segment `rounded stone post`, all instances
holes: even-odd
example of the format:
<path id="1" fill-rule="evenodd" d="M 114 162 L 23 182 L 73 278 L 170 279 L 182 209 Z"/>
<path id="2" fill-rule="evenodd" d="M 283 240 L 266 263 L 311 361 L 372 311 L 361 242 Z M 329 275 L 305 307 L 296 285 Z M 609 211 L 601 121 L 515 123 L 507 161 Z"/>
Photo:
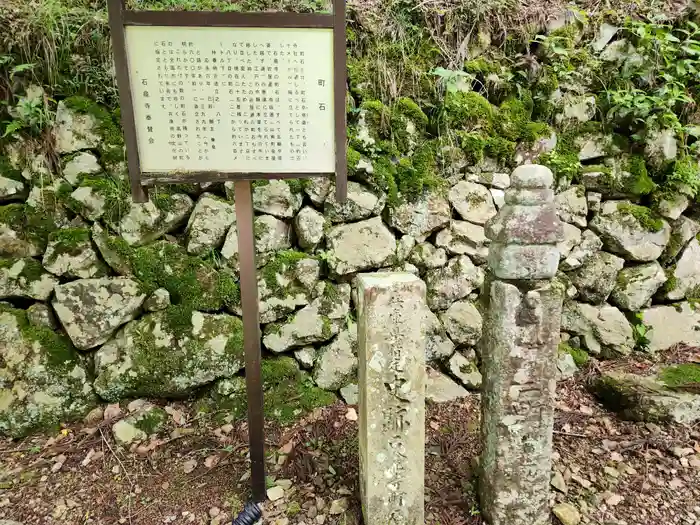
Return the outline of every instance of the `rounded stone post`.
<path id="1" fill-rule="evenodd" d="M 479 488 L 482 512 L 489 525 L 545 525 L 550 523 L 549 496 L 554 408 L 556 358 L 563 293 L 552 280 L 558 269 L 559 253 L 556 244 L 562 239 L 563 231 L 554 202 L 553 175 L 545 166 L 525 165 L 516 169 L 511 176 L 511 186 L 506 192 L 506 205 L 486 226 L 486 234 L 492 241 L 488 257 L 489 272 L 485 285 L 486 312 L 482 342 L 482 420 L 481 437 L 483 450 L 481 458 Z"/>

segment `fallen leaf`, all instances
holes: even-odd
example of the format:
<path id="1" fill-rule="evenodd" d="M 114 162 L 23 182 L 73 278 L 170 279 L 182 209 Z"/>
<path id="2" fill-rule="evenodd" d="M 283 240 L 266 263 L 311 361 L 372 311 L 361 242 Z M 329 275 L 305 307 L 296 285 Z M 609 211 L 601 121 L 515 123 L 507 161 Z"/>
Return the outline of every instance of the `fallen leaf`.
<path id="1" fill-rule="evenodd" d="M 184 416 L 182 412 L 181 411 L 169 406 L 165 406 L 165 410 L 171 417 L 175 424 L 180 425 L 184 422 Z"/>
<path id="2" fill-rule="evenodd" d="M 433 421 L 432 420 L 429 424 L 432 429 L 435 430 L 439 430 L 440 426 L 437 422 Z"/>
<path id="3" fill-rule="evenodd" d="M 289 455 L 292 451 L 294 447 L 294 442 L 292 441 L 290 441 L 286 443 L 279 449 L 280 454 Z"/>
<path id="4" fill-rule="evenodd" d="M 669 482 L 669 486 L 670 488 L 675 490 L 680 488 L 684 485 L 682 481 L 678 478 L 674 478 Z"/>
<path id="5" fill-rule="evenodd" d="M 218 464 L 220 460 L 220 456 L 216 454 L 207 457 L 204 461 L 204 463 L 205 467 L 210 469 L 214 467 Z"/>
<path id="6" fill-rule="evenodd" d="M 197 465 L 197 461 L 193 459 L 186 461 L 183 465 L 183 471 L 187 474 L 192 472 L 196 469 Z"/>

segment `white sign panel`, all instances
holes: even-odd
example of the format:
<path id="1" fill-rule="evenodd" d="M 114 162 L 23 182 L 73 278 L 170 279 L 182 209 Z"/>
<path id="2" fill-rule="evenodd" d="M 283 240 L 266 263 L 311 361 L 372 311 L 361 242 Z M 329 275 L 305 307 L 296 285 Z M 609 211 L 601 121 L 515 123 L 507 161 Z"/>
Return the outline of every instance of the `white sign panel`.
<path id="1" fill-rule="evenodd" d="M 333 173 L 335 169 L 333 58 L 333 31 L 327 29 L 127 26 L 125 32 L 141 170 L 145 173 L 217 171 L 235 173 Z"/>

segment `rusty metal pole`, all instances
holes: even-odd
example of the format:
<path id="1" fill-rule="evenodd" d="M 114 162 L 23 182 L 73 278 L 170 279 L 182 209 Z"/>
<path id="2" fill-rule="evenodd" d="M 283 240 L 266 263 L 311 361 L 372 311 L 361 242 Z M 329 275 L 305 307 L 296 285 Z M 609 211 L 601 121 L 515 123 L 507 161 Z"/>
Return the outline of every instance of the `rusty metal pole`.
<path id="1" fill-rule="evenodd" d="M 234 184 L 239 253 L 240 275 L 240 287 L 243 317 L 245 360 L 245 371 L 247 390 L 249 446 L 251 466 L 251 483 L 253 499 L 259 502 L 264 501 L 266 496 L 265 466 L 264 459 L 264 428 L 263 395 L 261 372 L 261 342 L 255 252 L 254 221 L 251 182 L 247 180 L 237 180 Z"/>

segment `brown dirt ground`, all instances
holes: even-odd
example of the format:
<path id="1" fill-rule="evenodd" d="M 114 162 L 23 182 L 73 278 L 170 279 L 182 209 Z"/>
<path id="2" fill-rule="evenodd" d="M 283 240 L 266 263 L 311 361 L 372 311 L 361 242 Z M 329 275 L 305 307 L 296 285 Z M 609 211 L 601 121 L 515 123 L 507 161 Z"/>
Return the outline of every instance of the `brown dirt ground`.
<path id="1" fill-rule="evenodd" d="M 170 429 L 149 443 L 126 450 L 115 445 L 109 428 L 115 421 L 70 425 L 57 435 L 31 437 L 20 441 L 0 440 L 0 519 L 14 519 L 26 524 L 217 524 L 229 522 L 248 498 L 247 436 L 245 423 L 232 427 L 219 427 L 193 419 L 186 404 L 170 403 Z M 624 422 L 602 409 L 584 387 L 586 372 L 559 385 L 558 392 L 554 463 L 565 481 L 567 494 L 552 489 L 552 502 L 569 501 L 583 509 L 584 522 L 603 525 L 700 524 L 700 432 L 697 428 Z M 358 500 L 357 424 L 347 406 L 339 402 L 285 429 L 268 424 L 268 471 L 271 478 L 292 480 L 292 487 L 280 501 L 265 504 L 266 524 L 300 524 L 359 525 L 361 521 Z M 479 525 L 481 521 L 474 492 L 473 459 L 478 453 L 478 395 L 463 400 L 429 408 L 426 424 L 426 525 Z M 328 513 L 331 502 L 345 498 L 349 510 L 337 516 Z"/>

